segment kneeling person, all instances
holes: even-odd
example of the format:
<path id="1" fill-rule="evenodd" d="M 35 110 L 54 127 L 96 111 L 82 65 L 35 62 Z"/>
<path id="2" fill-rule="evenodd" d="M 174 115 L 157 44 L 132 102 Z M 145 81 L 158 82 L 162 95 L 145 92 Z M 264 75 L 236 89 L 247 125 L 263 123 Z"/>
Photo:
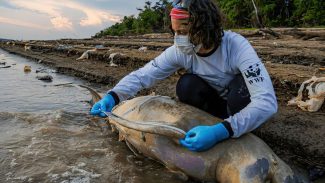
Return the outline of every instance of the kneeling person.
<path id="1" fill-rule="evenodd" d="M 93 106 L 91 114 L 104 117 L 106 115 L 101 111 L 111 111 L 116 104 L 133 96 L 142 89 L 151 87 L 158 81 L 164 79 L 182 67 L 188 72 L 180 78 L 177 84 L 176 93 L 180 101 L 201 109 L 224 120 L 211 126 L 197 126 L 187 132 L 185 139 L 180 139 L 180 143 L 185 147 L 193 151 L 202 151 L 207 150 L 219 142 L 231 137 L 236 138 L 255 129 L 277 112 L 277 103 L 271 80 L 266 69 L 253 48 L 247 40 L 239 34 L 223 30 L 221 20 L 220 12 L 217 6 L 210 0 L 175 0 L 170 14 L 172 27 L 174 34 L 174 45 L 168 48 L 160 55 L 140 69 L 133 72 L 126 76 L 111 90 L 107 94 L 104 98 Z"/>

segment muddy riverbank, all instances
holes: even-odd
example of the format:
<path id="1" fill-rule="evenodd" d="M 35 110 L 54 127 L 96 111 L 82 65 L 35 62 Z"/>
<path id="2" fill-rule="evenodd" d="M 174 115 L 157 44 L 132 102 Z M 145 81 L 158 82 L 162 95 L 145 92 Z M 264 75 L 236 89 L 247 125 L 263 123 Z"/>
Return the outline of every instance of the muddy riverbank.
<path id="1" fill-rule="evenodd" d="M 308 79 L 315 75 L 319 77 L 325 77 L 325 72 L 318 69 L 325 67 L 325 42 L 323 38 L 325 30 L 319 29 L 316 34 L 321 36 L 308 38 L 294 34 L 285 33 L 283 29 L 283 35 L 279 38 L 266 35 L 247 32 L 240 32 L 248 38 L 265 64 L 272 78 L 278 99 L 279 105 L 279 113 L 258 129 L 253 132 L 263 139 L 282 158 L 288 162 L 293 162 L 303 166 L 309 169 L 318 168 L 325 169 L 325 144 L 324 140 L 325 134 L 325 107 L 323 105 L 320 111 L 312 113 L 303 111 L 295 107 L 286 105 L 288 100 L 297 95 L 297 91 L 303 81 Z M 63 40 L 49 41 L 31 41 L 27 42 L 19 41 L 4 42 L 0 43 L 1 48 L 13 54 L 17 54 L 43 64 L 50 66 L 58 72 L 88 80 L 89 82 L 106 84 L 112 88 L 119 80 L 132 71 L 142 66 L 160 54 L 163 50 L 172 45 L 172 38 L 167 34 L 163 34 L 157 35 L 153 34 L 151 35 L 128 37 L 109 37 L 102 39 Z M 159 95 L 165 95 L 170 96 L 176 99 L 175 92 L 175 85 L 179 77 L 177 73 L 160 82 L 153 88 L 142 91 L 137 95 L 145 95 L 154 92 Z M 85 51 L 94 49 L 97 44 L 98 50 L 89 53 L 88 59 L 77 60 Z M 146 51 L 139 51 L 139 47 L 146 47 Z M 112 62 L 118 66 L 112 66 Z M 113 53 L 117 54 L 112 58 Z M 35 72 L 34 67 L 31 72 Z"/>

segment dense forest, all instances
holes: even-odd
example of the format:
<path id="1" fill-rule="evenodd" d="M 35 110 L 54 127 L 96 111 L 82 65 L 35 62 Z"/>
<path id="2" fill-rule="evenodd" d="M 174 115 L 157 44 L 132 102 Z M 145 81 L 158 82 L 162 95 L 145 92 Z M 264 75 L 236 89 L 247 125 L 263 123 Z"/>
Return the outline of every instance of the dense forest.
<path id="1" fill-rule="evenodd" d="M 325 0 L 213 0 L 220 8 L 224 15 L 224 24 L 225 28 L 249 28 L 260 27 L 261 25 L 269 27 L 306 27 L 325 26 Z M 101 37 L 107 35 L 111 35 L 115 36 L 140 34 L 156 32 L 168 32 L 170 23 L 169 16 L 169 12 L 171 8 L 171 3 L 167 0 L 160 0 L 154 4 L 150 1 L 145 2 L 144 8 L 136 8 L 139 12 L 138 16 L 130 15 L 132 16 L 124 16 L 120 23 L 117 23 L 97 33 L 94 37 Z M 257 9 L 258 19 L 257 18 L 254 3 Z"/>

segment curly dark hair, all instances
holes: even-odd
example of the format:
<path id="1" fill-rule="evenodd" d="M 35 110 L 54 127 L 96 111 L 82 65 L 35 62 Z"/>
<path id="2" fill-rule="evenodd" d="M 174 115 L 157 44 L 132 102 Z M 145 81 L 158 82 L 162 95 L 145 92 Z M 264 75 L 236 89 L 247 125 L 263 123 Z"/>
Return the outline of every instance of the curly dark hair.
<path id="1" fill-rule="evenodd" d="M 217 6 L 210 0 L 191 0 L 188 10 L 190 14 L 190 18 L 189 23 L 190 23 L 189 36 L 191 42 L 195 45 L 202 44 L 203 48 L 207 49 L 214 48 L 218 48 L 220 45 L 224 34 L 222 24 L 223 21 L 221 12 Z"/>

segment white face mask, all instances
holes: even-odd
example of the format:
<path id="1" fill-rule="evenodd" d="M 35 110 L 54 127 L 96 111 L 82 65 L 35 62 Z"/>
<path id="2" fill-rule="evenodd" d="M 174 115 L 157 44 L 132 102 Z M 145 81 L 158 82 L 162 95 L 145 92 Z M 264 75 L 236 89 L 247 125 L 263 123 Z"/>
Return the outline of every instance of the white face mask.
<path id="1" fill-rule="evenodd" d="M 175 46 L 182 52 L 189 55 L 198 52 L 202 46 L 202 44 L 200 44 L 196 46 L 192 44 L 189 40 L 189 39 L 188 35 L 179 35 L 175 34 L 174 41 Z"/>

